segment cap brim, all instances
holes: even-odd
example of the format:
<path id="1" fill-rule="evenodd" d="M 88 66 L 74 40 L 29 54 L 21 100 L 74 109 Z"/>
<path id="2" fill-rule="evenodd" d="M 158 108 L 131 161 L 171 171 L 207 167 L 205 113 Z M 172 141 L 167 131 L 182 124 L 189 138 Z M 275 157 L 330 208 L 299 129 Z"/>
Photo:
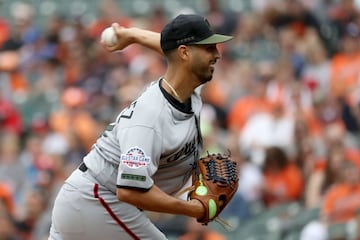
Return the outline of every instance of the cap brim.
<path id="1" fill-rule="evenodd" d="M 233 37 L 233 36 L 222 35 L 220 34 L 213 34 L 213 35 L 205 39 L 194 43 L 195 44 L 214 44 L 226 42 L 234 38 Z"/>

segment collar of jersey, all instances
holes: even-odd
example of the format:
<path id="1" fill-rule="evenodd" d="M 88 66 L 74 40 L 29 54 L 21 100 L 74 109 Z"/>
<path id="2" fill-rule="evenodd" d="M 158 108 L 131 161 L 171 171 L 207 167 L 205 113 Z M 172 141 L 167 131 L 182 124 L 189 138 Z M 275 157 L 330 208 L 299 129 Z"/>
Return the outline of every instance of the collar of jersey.
<path id="1" fill-rule="evenodd" d="M 159 87 L 160 91 L 164 97 L 170 107 L 171 108 L 169 108 L 172 114 L 174 123 L 186 120 L 191 118 L 195 115 L 191 108 L 192 103 L 192 99 L 187 100 L 190 101 L 187 106 L 188 107 L 184 107 L 185 103 L 181 103 L 178 101 L 167 92 L 165 90 L 161 85 L 161 81 L 159 81 Z M 190 110 L 186 109 L 190 107 Z"/>
<path id="2" fill-rule="evenodd" d="M 162 78 L 161 78 L 159 82 L 159 85 L 160 89 L 164 96 L 171 104 L 173 106 L 178 110 L 184 113 L 189 114 L 193 114 L 192 108 L 191 105 L 191 98 L 189 98 L 186 102 L 182 103 L 180 102 L 170 94 L 161 86 Z"/>

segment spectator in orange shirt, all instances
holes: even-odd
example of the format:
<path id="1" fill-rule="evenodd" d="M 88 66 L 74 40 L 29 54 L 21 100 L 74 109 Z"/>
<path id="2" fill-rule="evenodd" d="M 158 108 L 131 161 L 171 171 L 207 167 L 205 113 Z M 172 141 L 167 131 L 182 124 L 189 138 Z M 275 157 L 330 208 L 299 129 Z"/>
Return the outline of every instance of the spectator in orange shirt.
<path id="1" fill-rule="evenodd" d="M 322 206 L 322 216 L 325 221 L 330 224 L 335 223 L 344 223 L 356 217 L 357 212 L 360 210 L 360 170 L 350 161 L 344 161 L 341 167 L 341 172 L 342 174 L 338 182 L 333 185 L 327 192 L 324 198 Z"/>
<path id="2" fill-rule="evenodd" d="M 68 87 L 62 94 L 62 101 L 63 105 L 62 108 L 55 111 L 50 115 L 49 122 L 51 128 L 57 133 L 61 133 L 72 143 L 73 141 L 78 142 L 83 149 L 89 150 L 96 139 L 100 133 L 100 127 L 91 115 L 85 110 L 86 96 L 84 91 L 77 87 Z"/>
<path id="3" fill-rule="evenodd" d="M 264 204 L 268 207 L 285 202 L 294 201 L 299 200 L 301 196 L 303 189 L 303 178 L 300 170 L 295 164 L 290 162 L 290 160 L 283 149 L 279 147 L 274 146 L 266 148 L 266 155 L 264 164 L 263 169 L 264 179 L 263 194 L 263 198 Z"/>
<path id="4" fill-rule="evenodd" d="M 20 70 L 21 56 L 21 50 L 22 44 L 18 39 L 9 38 L 4 42 L 0 48 L 0 73 L 2 73 L 0 76 L 0 80 L 2 83 L 2 87 L 1 92 L 6 93 L 6 97 L 13 97 L 10 93 L 14 94 L 21 93 L 26 93 L 29 89 L 29 85 L 28 80 L 24 73 Z"/>
<path id="5" fill-rule="evenodd" d="M 262 75 L 264 76 L 259 76 L 257 80 L 253 81 L 250 87 L 250 92 L 247 96 L 243 96 L 234 102 L 229 111 L 227 118 L 227 124 L 229 129 L 235 131 L 233 132 L 239 133 L 249 118 L 255 114 L 261 112 L 270 112 L 272 108 L 272 104 L 267 98 L 266 92 L 269 80 L 272 76 Z"/>
<path id="6" fill-rule="evenodd" d="M 334 55 L 331 60 L 331 92 L 334 96 L 341 97 L 346 96 L 349 91 L 357 87 L 359 83 L 358 77 L 359 79 L 360 70 L 358 66 L 360 65 L 360 46 L 359 42 L 360 36 L 360 28 L 355 22 L 351 22 L 346 25 L 343 32 L 340 40 L 341 48 L 340 52 Z"/>
<path id="7" fill-rule="evenodd" d="M 314 167 L 307 180 L 304 196 L 305 206 L 310 209 L 316 207 L 320 206 L 324 196 L 326 190 L 336 182 L 339 177 L 341 169 L 341 166 L 345 160 L 344 156 L 343 147 L 340 146 L 329 149 L 327 159 L 322 167 L 314 166 Z"/>

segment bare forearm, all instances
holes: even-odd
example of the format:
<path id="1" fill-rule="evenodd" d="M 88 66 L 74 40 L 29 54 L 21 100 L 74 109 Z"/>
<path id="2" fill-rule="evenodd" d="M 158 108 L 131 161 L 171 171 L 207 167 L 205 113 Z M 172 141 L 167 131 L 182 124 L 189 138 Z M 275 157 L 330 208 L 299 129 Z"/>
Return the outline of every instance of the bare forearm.
<path id="1" fill-rule="evenodd" d="M 129 46 L 133 44 L 138 44 L 155 51 L 161 55 L 163 55 L 160 45 L 160 33 L 147 30 L 135 27 L 127 28 L 121 26 L 117 23 L 114 23 L 111 25 L 114 30 L 117 36 L 118 41 L 115 46 L 108 46 L 103 42 L 101 42 L 104 47 L 109 51 L 114 52 L 112 51 L 122 50 Z"/>
<path id="2" fill-rule="evenodd" d="M 197 200 L 185 201 L 171 196 L 167 194 L 154 185 L 149 191 L 143 192 L 135 190 L 127 189 L 118 189 L 117 193 L 119 199 L 135 206 L 141 209 L 150 211 L 166 213 L 178 215 L 183 215 L 191 217 L 194 217 L 199 219 L 203 217 L 204 213 L 204 209 L 201 203 Z"/>
<path id="3" fill-rule="evenodd" d="M 163 53 L 160 46 L 160 33 L 155 32 L 138 28 L 132 28 L 134 36 L 134 42 L 148 48 L 153 50 L 157 52 L 162 55 L 163 55 Z"/>

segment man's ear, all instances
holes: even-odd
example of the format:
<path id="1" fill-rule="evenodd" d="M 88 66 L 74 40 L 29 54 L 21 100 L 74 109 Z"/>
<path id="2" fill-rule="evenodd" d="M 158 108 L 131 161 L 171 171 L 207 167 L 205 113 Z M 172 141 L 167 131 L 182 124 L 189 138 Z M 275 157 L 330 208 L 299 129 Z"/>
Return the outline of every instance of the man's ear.
<path id="1" fill-rule="evenodd" d="M 189 47 L 185 45 L 180 45 L 177 50 L 178 54 L 178 56 L 181 58 L 179 59 L 186 60 L 188 59 L 190 55 L 190 51 L 191 51 Z"/>

